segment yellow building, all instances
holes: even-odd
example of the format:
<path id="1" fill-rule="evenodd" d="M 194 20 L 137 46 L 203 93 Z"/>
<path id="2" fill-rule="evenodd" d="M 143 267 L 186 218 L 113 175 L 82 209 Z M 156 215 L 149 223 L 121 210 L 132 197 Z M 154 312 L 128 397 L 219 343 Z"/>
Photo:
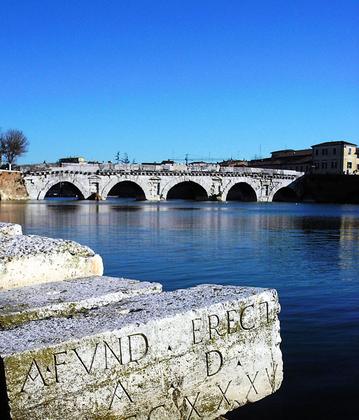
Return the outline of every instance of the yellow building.
<path id="1" fill-rule="evenodd" d="M 335 174 L 359 174 L 359 159 L 357 155 L 357 145 L 355 144 L 343 141 L 333 141 L 331 142 L 326 142 L 317 144 L 312 146 L 313 168 L 313 173 L 326 174 L 330 173 Z"/>

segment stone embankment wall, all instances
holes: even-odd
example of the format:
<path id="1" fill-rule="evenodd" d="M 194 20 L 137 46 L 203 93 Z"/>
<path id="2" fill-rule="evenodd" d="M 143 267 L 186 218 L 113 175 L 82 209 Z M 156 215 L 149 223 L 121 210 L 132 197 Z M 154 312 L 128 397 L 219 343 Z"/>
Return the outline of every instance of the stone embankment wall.
<path id="1" fill-rule="evenodd" d="M 325 174 L 307 174 L 300 181 L 301 194 L 303 201 L 323 203 L 346 203 L 359 204 L 359 175 L 347 175 Z"/>
<path id="2" fill-rule="evenodd" d="M 25 185 L 21 172 L 13 171 L 8 171 L 0 170 L 0 200 L 24 200 L 28 198 L 28 194 Z"/>
<path id="3" fill-rule="evenodd" d="M 103 276 L 95 270 L 89 273 L 87 259 L 94 258 L 94 252 L 76 243 L 35 236 L 23 236 L 19 225 L 0 224 L 0 260 L 1 264 L 0 289 L 0 418 L 22 420 L 123 419 L 154 420 L 215 419 L 250 402 L 255 402 L 273 393 L 281 386 L 283 375 L 280 332 L 278 315 L 280 308 L 276 291 L 271 289 L 214 285 L 203 285 L 184 290 L 163 293 L 160 284 Z M 61 268 L 62 254 L 72 255 L 74 259 L 69 262 L 71 269 Z M 11 273 L 19 272 L 18 276 L 6 277 L 6 271 L 13 262 Z M 22 280 L 31 266 L 35 267 L 27 275 L 26 282 Z"/>

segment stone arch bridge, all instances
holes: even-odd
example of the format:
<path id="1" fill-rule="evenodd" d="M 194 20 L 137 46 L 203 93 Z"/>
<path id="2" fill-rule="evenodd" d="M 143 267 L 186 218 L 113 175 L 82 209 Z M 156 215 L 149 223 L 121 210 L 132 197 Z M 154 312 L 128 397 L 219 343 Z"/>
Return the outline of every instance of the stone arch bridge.
<path id="1" fill-rule="evenodd" d="M 139 199 L 159 201 L 174 198 L 180 198 L 200 200 L 217 200 L 221 201 L 232 200 L 270 202 L 279 197 L 284 197 L 283 201 L 294 201 L 298 194 L 298 179 L 304 174 L 296 171 L 252 168 L 237 168 L 231 171 L 202 172 L 156 171 L 104 171 L 90 172 L 59 170 L 36 172 L 28 172 L 24 174 L 25 185 L 30 199 L 41 200 L 48 196 L 60 185 L 66 185 L 73 190 L 78 198 L 85 199 L 97 198 L 105 199 L 109 196 L 134 197 Z"/>

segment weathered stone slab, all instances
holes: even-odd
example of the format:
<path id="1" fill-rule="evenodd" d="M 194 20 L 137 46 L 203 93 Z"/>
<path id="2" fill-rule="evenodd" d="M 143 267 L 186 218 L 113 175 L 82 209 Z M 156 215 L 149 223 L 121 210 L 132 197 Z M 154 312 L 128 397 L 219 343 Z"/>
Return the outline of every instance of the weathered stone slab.
<path id="1" fill-rule="evenodd" d="M 0 236 L 8 236 L 21 235 L 22 233 L 22 229 L 21 225 L 17 224 L 7 223 L 1 222 L 0 225 Z"/>
<path id="2" fill-rule="evenodd" d="M 276 292 L 269 289 L 263 289 L 207 285 L 173 292 L 141 296 L 81 313 L 69 318 L 63 317 L 34 321 L 0 332 L 0 373 L 7 392 L 1 399 L 1 419 L 10 414 L 13 419 L 158 419 L 213 419 L 246 403 L 256 401 L 274 392 L 281 386 L 282 374 L 278 313 L 280 309 Z M 124 308 L 130 308 L 129 312 L 124 314 Z"/>
<path id="3" fill-rule="evenodd" d="M 72 316 L 80 312 L 84 312 L 95 307 L 99 307 L 124 300 L 124 299 L 144 294 L 159 293 L 162 291 L 162 284 L 156 283 L 142 282 L 135 280 L 102 276 L 91 277 L 75 279 L 30 286 L 3 291 L 0 291 L 0 330 L 13 328 L 29 321 L 62 316 Z M 130 308 L 126 307 L 124 313 L 129 312 Z"/>
<path id="4" fill-rule="evenodd" d="M 98 275 L 103 275 L 103 267 L 102 258 L 86 246 L 81 245 L 73 241 L 30 235 L 0 236 L 0 289 L 10 289 L 28 285 L 68 279 Z"/>

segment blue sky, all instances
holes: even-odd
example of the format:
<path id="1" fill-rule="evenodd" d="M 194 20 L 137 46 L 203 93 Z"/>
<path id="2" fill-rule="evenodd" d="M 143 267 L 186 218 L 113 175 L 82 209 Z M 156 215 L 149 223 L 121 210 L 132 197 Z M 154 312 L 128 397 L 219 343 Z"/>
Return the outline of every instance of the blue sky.
<path id="1" fill-rule="evenodd" d="M 117 151 L 126 152 L 138 162 L 183 157 L 186 153 L 199 158 L 251 158 L 261 153 L 264 157 L 273 150 L 285 148 L 304 148 L 321 141 L 344 139 L 359 144 L 359 0 L 262 0 L 191 1 L 161 0 L 65 0 L 0 0 L 0 128 L 17 128 L 24 131 L 30 142 L 29 152 L 20 162 L 54 161 L 63 156 L 82 155 L 89 159 L 113 160 Z"/>

